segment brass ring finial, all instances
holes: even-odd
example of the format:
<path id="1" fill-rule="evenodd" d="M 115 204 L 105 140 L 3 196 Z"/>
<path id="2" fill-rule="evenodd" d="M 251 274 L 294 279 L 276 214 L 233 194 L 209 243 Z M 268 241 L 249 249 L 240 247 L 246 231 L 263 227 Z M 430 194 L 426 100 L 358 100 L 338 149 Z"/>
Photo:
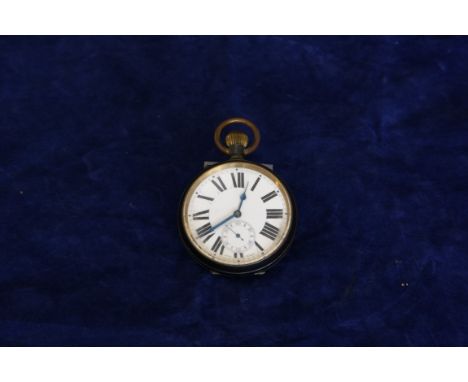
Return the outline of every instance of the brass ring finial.
<path id="1" fill-rule="evenodd" d="M 260 133 L 258 129 L 254 123 L 247 119 L 239 117 L 235 117 L 226 120 L 220 123 L 217 127 L 214 134 L 214 140 L 216 145 L 219 150 L 225 154 L 229 155 L 230 153 L 229 147 L 221 142 L 221 134 L 224 128 L 230 125 L 235 124 L 241 124 L 249 127 L 253 134 L 253 144 L 244 148 L 244 155 L 248 155 L 254 152 L 257 148 L 260 142 Z"/>

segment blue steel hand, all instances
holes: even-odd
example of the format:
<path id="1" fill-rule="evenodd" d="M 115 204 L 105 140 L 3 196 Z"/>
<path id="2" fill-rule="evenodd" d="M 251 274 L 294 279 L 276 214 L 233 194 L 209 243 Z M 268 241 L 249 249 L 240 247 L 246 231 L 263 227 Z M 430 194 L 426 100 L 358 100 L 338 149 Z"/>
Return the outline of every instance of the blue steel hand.
<path id="1" fill-rule="evenodd" d="M 236 216 L 236 214 L 234 213 L 228 217 L 215 225 L 211 227 L 210 233 L 211 232 L 212 232 L 217 228 L 222 225 L 226 223 L 230 220 Z"/>
<path id="2" fill-rule="evenodd" d="M 244 188 L 244 192 L 240 195 L 240 202 L 239 206 L 237 210 L 240 211 L 243 203 L 246 198 L 246 191 L 248 187 L 248 182 L 247 185 L 245 189 Z"/>

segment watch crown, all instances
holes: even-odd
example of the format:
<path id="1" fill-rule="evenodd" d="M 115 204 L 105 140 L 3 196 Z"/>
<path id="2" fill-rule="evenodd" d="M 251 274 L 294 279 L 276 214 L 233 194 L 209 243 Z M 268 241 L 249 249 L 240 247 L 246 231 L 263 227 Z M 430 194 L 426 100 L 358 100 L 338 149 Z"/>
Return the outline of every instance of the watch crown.
<path id="1" fill-rule="evenodd" d="M 240 146 L 244 148 L 246 148 L 248 144 L 249 140 L 247 134 L 246 134 L 242 132 L 234 131 L 227 134 L 225 141 L 226 141 L 226 145 L 229 149 L 230 148 L 234 146 Z"/>

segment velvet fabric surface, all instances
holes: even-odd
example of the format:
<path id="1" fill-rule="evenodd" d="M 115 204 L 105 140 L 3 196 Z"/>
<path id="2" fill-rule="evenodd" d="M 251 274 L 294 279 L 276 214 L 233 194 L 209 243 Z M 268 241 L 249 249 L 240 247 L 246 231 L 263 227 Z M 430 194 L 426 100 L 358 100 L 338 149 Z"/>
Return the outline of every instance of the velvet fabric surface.
<path id="1" fill-rule="evenodd" d="M 198 345 L 361 346 L 468 345 L 468 256 L 467 252 L 468 130 L 468 39 L 454 37 L 1 37 L 0 42 L 0 345 L 179 346 Z M 248 159 L 273 165 L 295 195 L 299 216 L 297 236 L 287 256 L 264 276 L 240 279 L 212 276 L 191 259 L 179 241 L 176 216 L 181 195 L 206 160 L 221 161 L 226 158 L 213 146 L 213 131 L 219 122 L 234 115 L 252 119 L 263 133 L 260 148 Z"/>

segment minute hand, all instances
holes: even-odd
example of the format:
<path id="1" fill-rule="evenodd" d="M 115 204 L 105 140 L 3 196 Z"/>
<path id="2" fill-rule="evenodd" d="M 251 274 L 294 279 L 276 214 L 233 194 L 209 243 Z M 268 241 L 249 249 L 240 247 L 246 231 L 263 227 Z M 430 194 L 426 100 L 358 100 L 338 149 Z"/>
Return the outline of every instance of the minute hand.
<path id="1" fill-rule="evenodd" d="M 235 217 L 235 214 L 233 214 L 231 215 L 220 222 L 213 226 L 212 227 L 210 231 L 212 232 L 213 231 L 230 220 Z"/>

